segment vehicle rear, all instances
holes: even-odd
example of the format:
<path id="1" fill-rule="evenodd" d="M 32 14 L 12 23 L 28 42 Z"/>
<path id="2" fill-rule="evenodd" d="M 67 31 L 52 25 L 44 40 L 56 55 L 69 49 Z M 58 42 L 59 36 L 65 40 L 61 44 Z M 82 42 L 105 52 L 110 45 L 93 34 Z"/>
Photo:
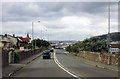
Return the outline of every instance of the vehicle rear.
<path id="1" fill-rule="evenodd" d="M 51 57 L 50 51 L 49 50 L 45 50 L 44 52 L 43 50 L 43 59 L 50 59 Z"/>

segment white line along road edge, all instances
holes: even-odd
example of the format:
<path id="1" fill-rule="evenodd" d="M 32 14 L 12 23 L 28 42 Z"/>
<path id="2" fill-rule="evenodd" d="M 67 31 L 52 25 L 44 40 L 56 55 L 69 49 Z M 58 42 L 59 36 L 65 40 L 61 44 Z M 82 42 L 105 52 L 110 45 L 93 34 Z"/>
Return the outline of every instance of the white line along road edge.
<path id="1" fill-rule="evenodd" d="M 76 75 L 70 72 L 70 70 L 61 64 L 58 60 L 56 56 L 55 50 L 54 52 L 54 60 L 57 65 L 66 72 L 74 77 L 78 78 L 76 79 L 82 79 L 80 78 Z"/>

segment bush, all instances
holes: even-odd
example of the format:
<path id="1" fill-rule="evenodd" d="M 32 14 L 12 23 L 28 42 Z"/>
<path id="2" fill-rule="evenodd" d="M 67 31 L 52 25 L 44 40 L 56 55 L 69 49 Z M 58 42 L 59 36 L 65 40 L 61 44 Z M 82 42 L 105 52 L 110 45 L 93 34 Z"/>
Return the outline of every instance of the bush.
<path id="1" fill-rule="evenodd" d="M 73 52 L 86 51 L 99 52 L 101 52 L 106 51 L 107 53 L 107 45 L 105 41 L 106 40 L 103 40 L 97 37 L 92 37 L 94 38 L 85 39 L 84 41 L 80 42 L 78 42 L 72 45 L 73 46 L 68 46 L 66 49 L 66 51 Z"/>

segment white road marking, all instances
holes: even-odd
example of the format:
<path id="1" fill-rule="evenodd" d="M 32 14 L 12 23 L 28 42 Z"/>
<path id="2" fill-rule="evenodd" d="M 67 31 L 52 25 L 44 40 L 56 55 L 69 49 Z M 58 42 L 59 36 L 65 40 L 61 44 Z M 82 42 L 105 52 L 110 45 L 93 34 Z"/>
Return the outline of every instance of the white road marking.
<path id="1" fill-rule="evenodd" d="M 66 72 L 72 76 L 78 79 L 82 79 L 80 78 L 76 75 L 71 72 L 70 71 L 70 70 L 61 64 L 58 60 L 56 56 L 56 53 L 54 51 L 54 60 L 57 65 Z"/>

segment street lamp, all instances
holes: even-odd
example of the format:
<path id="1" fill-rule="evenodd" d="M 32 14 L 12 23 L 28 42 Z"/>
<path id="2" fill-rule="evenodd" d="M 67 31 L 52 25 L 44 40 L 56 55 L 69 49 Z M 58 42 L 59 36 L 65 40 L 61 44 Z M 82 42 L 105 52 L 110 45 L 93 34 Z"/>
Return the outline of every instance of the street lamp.
<path id="1" fill-rule="evenodd" d="M 36 21 L 33 21 L 32 22 L 32 40 L 34 39 L 34 22 L 36 22 Z M 34 49 L 33 46 L 34 48 L 34 43 L 32 42 L 32 50 Z M 35 48 L 36 46 L 36 39 L 35 41 Z M 37 21 L 37 22 L 39 22 L 41 21 Z"/>
<path id="2" fill-rule="evenodd" d="M 42 39 L 42 31 L 44 30 L 41 30 L 41 41 Z"/>
<path id="3" fill-rule="evenodd" d="M 43 30 L 41 28 L 41 40 L 44 38 L 42 37 L 43 35 Z M 41 43 L 41 48 L 42 46 L 42 41 Z M 36 45 L 36 41 L 35 39 L 35 43 Z M 36 21 L 39 22 L 41 21 Z M 45 31 L 47 31 L 46 29 Z"/>
<path id="4" fill-rule="evenodd" d="M 43 34 L 43 31 L 47 31 L 47 29 L 43 30 L 41 28 L 41 40 L 43 40 L 43 36 L 42 38 Z M 41 48 L 42 46 L 42 41 L 41 43 Z"/>
<path id="5" fill-rule="evenodd" d="M 47 34 L 47 38 L 49 42 L 49 34 Z M 44 31 L 49 31 L 47 29 Z"/>

